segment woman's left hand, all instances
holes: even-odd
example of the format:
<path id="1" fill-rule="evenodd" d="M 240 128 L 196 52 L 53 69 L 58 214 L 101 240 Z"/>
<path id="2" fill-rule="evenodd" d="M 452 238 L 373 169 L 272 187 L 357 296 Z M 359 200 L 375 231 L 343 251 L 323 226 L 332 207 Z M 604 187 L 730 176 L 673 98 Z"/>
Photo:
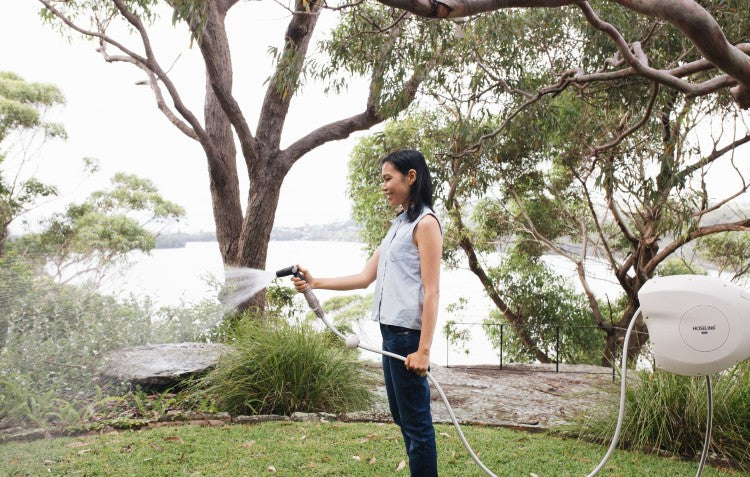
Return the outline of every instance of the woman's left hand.
<path id="1" fill-rule="evenodd" d="M 429 357 L 430 359 L 429 351 L 418 350 L 416 352 L 409 354 L 406 358 L 405 364 L 406 368 L 413 372 L 414 372 L 421 376 L 426 376 L 429 366 Z"/>

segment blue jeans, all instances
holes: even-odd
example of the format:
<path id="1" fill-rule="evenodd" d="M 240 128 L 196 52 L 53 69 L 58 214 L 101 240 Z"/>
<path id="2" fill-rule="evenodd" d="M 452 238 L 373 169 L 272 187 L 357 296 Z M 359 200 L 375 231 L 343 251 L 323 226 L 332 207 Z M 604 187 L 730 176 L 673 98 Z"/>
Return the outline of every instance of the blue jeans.
<path id="1" fill-rule="evenodd" d="M 437 476 L 437 454 L 434 429 L 430 409 L 430 392 L 428 379 L 406 369 L 404 362 L 383 355 L 383 371 L 389 406 L 394 421 L 400 428 L 403 436 L 410 467 L 410 476 L 415 477 L 430 477 Z M 380 324 L 384 350 L 404 356 L 417 351 L 421 334 L 421 331 L 390 325 Z"/>

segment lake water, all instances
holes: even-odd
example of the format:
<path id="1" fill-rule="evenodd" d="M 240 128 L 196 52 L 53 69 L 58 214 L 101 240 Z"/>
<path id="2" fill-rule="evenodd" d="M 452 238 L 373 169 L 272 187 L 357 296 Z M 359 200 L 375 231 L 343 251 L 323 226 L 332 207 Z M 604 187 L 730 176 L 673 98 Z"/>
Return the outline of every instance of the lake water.
<path id="1" fill-rule="evenodd" d="M 154 250 L 151 254 L 133 255 L 133 264 L 122 275 L 108 280 L 102 290 L 124 296 L 133 293 L 140 296 L 149 296 L 159 305 L 174 305 L 183 302 L 194 302 L 216 297 L 216 289 L 210 285 L 211 280 L 223 281 L 223 266 L 216 242 L 188 242 L 184 248 Z M 446 339 L 441 329 L 446 320 L 480 323 L 495 306 L 485 294 L 477 277 L 465 267 L 456 269 L 443 269 L 441 276 L 440 314 L 430 359 L 437 364 L 497 364 L 499 359 L 478 325 L 472 326 L 472 337 L 468 348 L 472 351 L 467 355 L 452 348 L 447 356 Z M 363 244 L 353 242 L 301 241 L 270 241 L 266 270 L 276 270 L 299 263 L 317 276 L 338 276 L 355 274 L 360 271 L 368 257 L 363 251 Z M 619 287 L 601 264 L 593 261 L 588 267 L 593 278 L 592 283 L 597 294 L 615 299 L 619 293 Z M 563 257 L 545 257 L 546 261 L 562 274 L 580 291 L 580 286 L 573 265 Z M 380 338 L 378 324 L 366 319 L 361 321 L 357 331 L 363 341 L 375 346 L 379 346 Z M 374 284 L 366 290 L 343 292 L 316 290 L 316 294 L 321 301 L 337 296 L 355 293 L 372 293 Z M 462 297 L 468 300 L 460 316 L 452 316 L 444 308 Z M 365 358 L 380 359 L 374 355 Z"/>

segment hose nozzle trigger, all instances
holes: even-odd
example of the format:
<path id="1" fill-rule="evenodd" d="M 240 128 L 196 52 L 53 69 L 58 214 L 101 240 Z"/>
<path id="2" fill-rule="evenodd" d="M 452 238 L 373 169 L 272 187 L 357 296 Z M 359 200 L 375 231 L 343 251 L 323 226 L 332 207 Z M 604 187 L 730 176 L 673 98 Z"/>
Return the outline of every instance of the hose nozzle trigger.
<path id="1" fill-rule="evenodd" d="M 283 277 L 292 275 L 302 280 L 306 280 L 301 272 L 300 272 L 298 267 L 296 265 L 285 268 L 276 271 L 276 277 Z"/>

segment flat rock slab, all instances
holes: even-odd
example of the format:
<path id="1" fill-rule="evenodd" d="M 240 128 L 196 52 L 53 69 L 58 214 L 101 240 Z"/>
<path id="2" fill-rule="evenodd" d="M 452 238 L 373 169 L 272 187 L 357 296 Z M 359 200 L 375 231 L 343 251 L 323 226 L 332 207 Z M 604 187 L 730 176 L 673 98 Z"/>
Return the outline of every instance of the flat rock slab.
<path id="1" fill-rule="evenodd" d="M 510 364 L 503 367 L 463 366 L 444 367 L 432 365 L 431 372 L 443 389 L 460 422 L 494 425 L 532 430 L 540 430 L 566 423 L 587 412 L 617 391 L 617 385 L 612 382 L 611 368 L 579 365 L 561 365 L 559 374 L 555 372 L 554 365 L 534 365 Z M 343 419 L 356 421 L 379 420 L 390 421 L 390 416 L 382 377 L 375 389 L 375 403 L 370 410 L 346 414 Z M 431 387 L 431 409 L 434 422 L 452 422 L 437 391 Z"/>
<path id="2" fill-rule="evenodd" d="M 106 354 L 99 374 L 106 380 L 133 386 L 137 385 L 149 390 L 158 391 L 173 387 L 186 378 L 192 375 L 204 372 L 216 365 L 221 355 L 231 350 L 229 346 L 219 343 L 197 343 L 188 342 L 180 343 L 147 345 L 113 351 Z"/>

